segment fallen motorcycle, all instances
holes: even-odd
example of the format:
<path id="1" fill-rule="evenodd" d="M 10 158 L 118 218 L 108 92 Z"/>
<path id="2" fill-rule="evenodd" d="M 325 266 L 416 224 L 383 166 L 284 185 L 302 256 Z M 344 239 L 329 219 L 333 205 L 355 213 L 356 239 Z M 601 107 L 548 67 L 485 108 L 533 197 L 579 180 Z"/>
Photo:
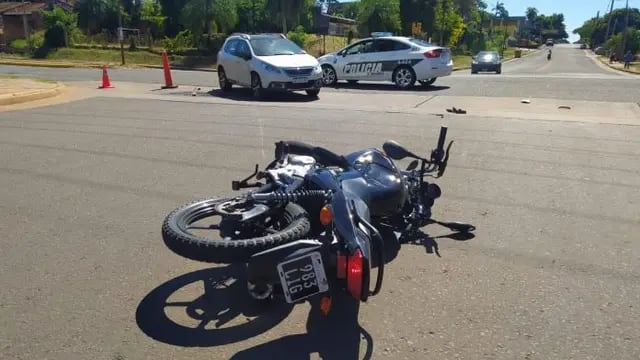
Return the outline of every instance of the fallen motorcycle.
<path id="1" fill-rule="evenodd" d="M 441 193 L 440 186 L 424 180 L 428 176 L 438 178 L 444 174 L 453 140 L 444 148 L 448 128 L 441 127 L 437 146 L 427 159 L 414 154 L 394 141 L 386 141 L 381 149 L 371 148 L 341 156 L 327 149 L 294 141 L 282 141 L 275 144 L 275 160 L 261 172 L 257 164 L 254 173 L 244 180 L 232 182 L 232 189 L 258 188 L 238 196 L 200 200 L 171 211 L 163 223 L 162 236 L 167 247 L 178 255 L 192 260 L 215 263 L 246 263 L 248 292 L 254 299 L 270 301 L 275 298 L 284 299 L 289 303 L 297 303 L 312 298 L 325 297 L 330 289 L 345 290 L 360 302 L 380 292 L 388 254 L 405 242 L 420 236 L 420 227 L 435 223 L 461 233 L 467 233 L 476 230 L 472 225 L 458 222 L 442 222 L 431 218 L 431 208 Z M 413 159 L 405 170 L 399 170 L 393 160 Z M 206 235 L 213 230 L 219 231 L 221 239 L 193 233 L 200 230 Z M 209 218 L 220 219 L 215 223 L 199 224 Z M 372 269 L 377 269 L 372 290 Z"/>

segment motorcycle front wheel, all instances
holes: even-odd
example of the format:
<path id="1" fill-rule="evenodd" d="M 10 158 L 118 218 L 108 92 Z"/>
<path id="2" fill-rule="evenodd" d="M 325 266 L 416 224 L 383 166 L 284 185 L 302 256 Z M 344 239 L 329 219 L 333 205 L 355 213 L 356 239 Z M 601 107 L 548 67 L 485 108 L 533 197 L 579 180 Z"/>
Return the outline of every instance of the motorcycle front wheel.
<path id="1" fill-rule="evenodd" d="M 261 204 L 253 204 L 237 198 L 221 198 L 219 199 L 209 199 L 192 202 L 174 210 L 165 218 L 162 228 L 163 241 L 170 250 L 183 257 L 196 261 L 227 264 L 237 262 L 246 262 L 253 254 L 282 244 L 300 239 L 307 235 L 310 230 L 309 214 L 300 206 L 294 203 L 289 203 L 282 207 L 271 209 Z M 219 239 L 209 236 L 215 230 L 221 234 Z M 218 218 L 217 225 L 209 220 Z"/>

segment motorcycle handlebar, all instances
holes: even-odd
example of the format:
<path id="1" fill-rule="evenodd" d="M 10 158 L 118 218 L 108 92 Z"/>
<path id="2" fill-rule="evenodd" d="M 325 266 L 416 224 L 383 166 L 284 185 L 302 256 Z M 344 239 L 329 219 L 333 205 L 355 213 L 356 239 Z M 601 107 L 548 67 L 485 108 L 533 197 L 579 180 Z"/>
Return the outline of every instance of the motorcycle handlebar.
<path id="1" fill-rule="evenodd" d="M 447 132 L 448 128 L 444 126 L 441 126 L 438 142 L 437 149 L 440 151 L 438 152 L 443 152 L 444 150 L 444 146 L 446 139 Z"/>

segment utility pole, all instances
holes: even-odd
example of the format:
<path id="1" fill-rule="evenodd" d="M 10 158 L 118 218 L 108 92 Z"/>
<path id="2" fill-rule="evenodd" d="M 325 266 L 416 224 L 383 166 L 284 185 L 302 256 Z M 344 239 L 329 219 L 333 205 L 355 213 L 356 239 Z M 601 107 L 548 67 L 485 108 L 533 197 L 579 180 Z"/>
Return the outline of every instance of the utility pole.
<path id="1" fill-rule="evenodd" d="M 628 33 L 629 21 L 629 2 L 630 1 L 626 0 L 626 12 L 625 27 L 623 37 L 622 52 L 623 56 L 626 50 L 626 46 Z"/>
<path id="2" fill-rule="evenodd" d="M 118 36 L 120 45 L 121 59 L 121 65 L 125 65 L 124 44 L 124 31 L 122 23 L 122 13 L 123 9 L 120 5 L 118 8 L 118 21 L 119 25 L 118 32 Z"/>
<path id="3" fill-rule="evenodd" d="M 22 13 L 23 29 L 25 38 L 27 45 L 27 50 L 31 50 L 31 48 L 29 38 L 30 37 L 29 30 L 28 22 L 26 12 L 26 5 L 25 0 L 22 0 L 22 5 L 23 9 Z"/>
<path id="4" fill-rule="evenodd" d="M 595 31 L 595 28 L 598 26 L 599 22 L 599 17 L 600 11 L 597 11 L 596 19 L 595 21 L 595 25 L 592 31 L 590 38 L 590 48 L 593 49 L 595 48 L 594 43 L 594 39 L 593 39 Z"/>
<path id="5" fill-rule="evenodd" d="M 611 0 L 611 3 L 609 11 L 608 20 L 607 31 L 605 35 L 604 41 L 606 42 L 609 36 L 610 26 L 611 26 L 612 14 L 614 3 L 615 0 Z"/>

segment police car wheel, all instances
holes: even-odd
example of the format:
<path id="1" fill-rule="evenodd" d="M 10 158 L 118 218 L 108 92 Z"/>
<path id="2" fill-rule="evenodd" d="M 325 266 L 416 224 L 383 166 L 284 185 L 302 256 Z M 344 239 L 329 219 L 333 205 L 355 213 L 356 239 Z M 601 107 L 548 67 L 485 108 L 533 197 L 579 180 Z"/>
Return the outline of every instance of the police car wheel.
<path id="1" fill-rule="evenodd" d="M 262 86 L 260 78 L 258 74 L 252 71 L 251 76 L 251 84 L 252 94 L 255 99 L 259 99 L 263 98 L 264 94 L 264 90 Z"/>
<path id="2" fill-rule="evenodd" d="M 398 88 L 402 89 L 406 89 L 411 87 L 415 84 L 416 78 L 414 71 L 410 67 L 406 66 L 402 66 L 397 68 L 394 72 L 393 77 L 393 81 Z"/>
<path id="3" fill-rule="evenodd" d="M 323 84 L 326 85 L 331 86 L 336 84 L 337 82 L 337 76 L 335 70 L 332 66 L 328 65 L 322 65 L 322 69 L 323 73 L 322 76 Z"/>
<path id="4" fill-rule="evenodd" d="M 434 77 L 427 80 L 420 80 L 420 84 L 424 86 L 428 86 L 433 84 L 436 80 L 437 78 Z"/>

